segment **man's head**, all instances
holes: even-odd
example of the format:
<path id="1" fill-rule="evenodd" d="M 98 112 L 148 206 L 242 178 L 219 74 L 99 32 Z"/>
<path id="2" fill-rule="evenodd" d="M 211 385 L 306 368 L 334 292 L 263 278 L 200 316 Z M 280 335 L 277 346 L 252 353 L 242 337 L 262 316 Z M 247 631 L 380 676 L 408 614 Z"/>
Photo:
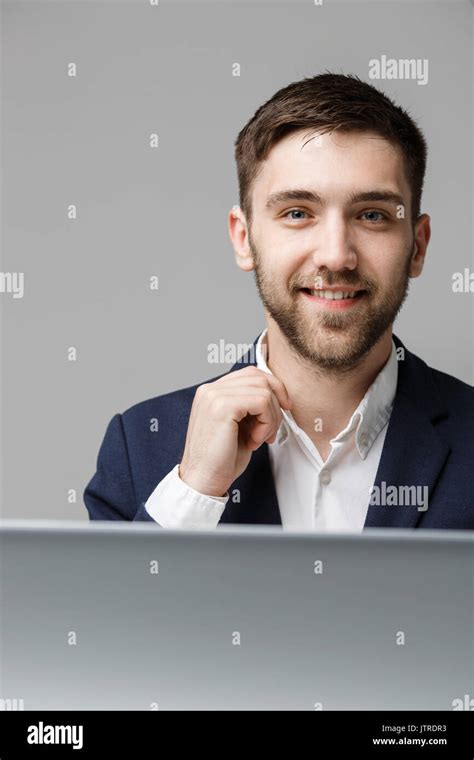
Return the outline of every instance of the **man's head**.
<path id="1" fill-rule="evenodd" d="M 236 139 L 236 155 L 241 206 L 229 214 L 229 229 L 239 265 L 245 271 L 255 270 L 258 289 L 267 313 L 299 355 L 321 368 L 340 370 L 353 368 L 391 326 L 407 293 L 409 278 L 420 274 L 429 237 L 429 216 L 419 214 L 427 152 L 424 137 L 407 113 L 375 88 L 353 76 L 324 74 L 289 85 L 278 92 L 258 110 Z"/>

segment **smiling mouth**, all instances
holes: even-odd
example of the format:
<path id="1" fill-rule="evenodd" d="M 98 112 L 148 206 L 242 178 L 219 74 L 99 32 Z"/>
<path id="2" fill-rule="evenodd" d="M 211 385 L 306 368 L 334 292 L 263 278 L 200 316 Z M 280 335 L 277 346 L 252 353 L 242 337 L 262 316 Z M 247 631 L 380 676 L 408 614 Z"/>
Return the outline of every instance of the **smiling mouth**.
<path id="1" fill-rule="evenodd" d="M 364 290 L 330 290 L 320 289 L 314 290 L 307 288 L 299 289 L 311 296 L 327 300 L 336 300 L 357 299 L 363 296 L 367 292 Z"/>

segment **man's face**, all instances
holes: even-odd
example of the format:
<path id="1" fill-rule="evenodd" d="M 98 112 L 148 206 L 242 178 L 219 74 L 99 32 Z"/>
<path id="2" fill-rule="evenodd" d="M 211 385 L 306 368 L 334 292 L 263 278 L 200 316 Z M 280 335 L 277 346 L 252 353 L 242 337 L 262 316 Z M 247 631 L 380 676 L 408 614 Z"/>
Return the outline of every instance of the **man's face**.
<path id="1" fill-rule="evenodd" d="M 306 129 L 289 135 L 274 146 L 254 183 L 252 199 L 253 216 L 248 242 L 252 254 L 258 289 L 266 310 L 298 354 L 320 368 L 340 370 L 353 368 L 391 326 L 407 293 L 409 276 L 417 276 L 411 271 L 414 236 L 411 222 L 410 189 L 406 179 L 401 151 L 375 133 L 332 133 L 311 139 Z M 297 194 L 275 198 L 277 193 L 306 190 L 307 197 Z"/>

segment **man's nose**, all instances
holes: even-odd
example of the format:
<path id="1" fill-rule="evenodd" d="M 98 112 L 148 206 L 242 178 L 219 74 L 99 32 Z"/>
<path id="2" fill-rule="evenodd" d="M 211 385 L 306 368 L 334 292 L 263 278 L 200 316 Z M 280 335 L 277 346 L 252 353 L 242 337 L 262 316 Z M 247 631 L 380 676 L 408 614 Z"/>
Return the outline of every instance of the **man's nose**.
<path id="1" fill-rule="evenodd" d="M 339 215 L 333 215 L 318 225 L 316 237 L 312 254 L 313 263 L 316 268 L 320 268 L 325 267 L 330 270 L 337 271 L 344 269 L 344 268 L 354 270 L 357 266 L 357 256 L 355 246 L 351 236 L 351 232 L 348 223 Z"/>

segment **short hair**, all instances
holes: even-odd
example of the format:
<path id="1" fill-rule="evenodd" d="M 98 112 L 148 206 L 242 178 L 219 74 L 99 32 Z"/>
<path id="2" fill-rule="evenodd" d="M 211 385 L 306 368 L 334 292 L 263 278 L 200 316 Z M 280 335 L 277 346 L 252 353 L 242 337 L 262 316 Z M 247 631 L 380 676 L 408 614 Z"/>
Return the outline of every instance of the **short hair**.
<path id="1" fill-rule="evenodd" d="M 413 225 L 420 214 L 420 208 L 427 157 L 427 145 L 424 135 L 406 110 L 396 104 L 384 93 L 357 76 L 326 72 L 290 84 L 278 91 L 260 107 L 239 133 L 235 143 L 235 158 L 237 166 L 240 205 L 250 226 L 252 219 L 251 190 L 261 165 L 275 144 L 290 133 L 304 128 L 324 134 L 335 130 L 351 132 L 364 131 L 373 131 L 401 149 L 404 159 L 406 176 L 411 190 L 411 217 Z"/>

